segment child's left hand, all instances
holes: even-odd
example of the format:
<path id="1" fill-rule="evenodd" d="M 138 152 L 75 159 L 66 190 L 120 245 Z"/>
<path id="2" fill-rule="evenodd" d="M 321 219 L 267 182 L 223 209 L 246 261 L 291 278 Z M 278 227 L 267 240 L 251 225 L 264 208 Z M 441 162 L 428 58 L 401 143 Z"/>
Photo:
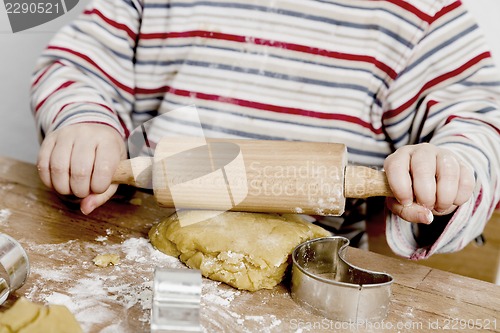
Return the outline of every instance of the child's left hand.
<path id="1" fill-rule="evenodd" d="M 403 146 L 385 159 L 384 168 L 391 188 L 394 194 L 395 198 L 388 198 L 386 202 L 388 207 L 393 213 L 410 222 L 430 224 L 434 215 L 446 215 L 451 213 L 459 206 L 465 203 L 472 195 L 475 184 L 475 180 L 473 172 L 460 158 L 451 151 L 428 143 L 413 145 Z"/>

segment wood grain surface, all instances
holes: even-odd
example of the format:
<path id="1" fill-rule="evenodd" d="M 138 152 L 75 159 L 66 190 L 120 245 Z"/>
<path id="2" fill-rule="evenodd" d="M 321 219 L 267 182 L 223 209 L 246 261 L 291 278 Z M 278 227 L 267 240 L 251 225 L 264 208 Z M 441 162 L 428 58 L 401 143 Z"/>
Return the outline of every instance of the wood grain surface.
<path id="1" fill-rule="evenodd" d="M 85 332 L 109 332 L 134 333 L 149 332 L 153 271 L 156 266 L 186 269 L 177 259 L 162 254 L 152 248 L 147 239 L 147 233 L 151 226 L 170 214 L 171 210 L 159 207 L 151 195 L 140 192 L 111 201 L 88 216 L 84 216 L 75 205 L 63 201 L 39 181 L 35 165 L 0 157 L 0 231 L 17 239 L 28 253 L 32 271 L 27 283 L 12 295 L 2 308 L 9 307 L 21 295 L 35 302 L 64 304 L 74 313 Z M 433 332 L 447 328 L 451 331 L 500 332 L 500 287 L 493 284 L 418 265 L 412 262 L 356 249 L 348 249 L 349 260 L 361 267 L 390 273 L 395 278 L 388 317 L 382 322 L 351 326 L 309 314 L 291 299 L 285 283 L 273 289 L 253 293 L 238 291 L 225 285 L 204 279 L 202 292 L 201 323 L 205 332 L 310 332 L 352 331 L 354 327 L 358 332 Z M 101 268 L 91 262 L 96 254 L 115 253 L 121 257 L 120 265 Z"/>

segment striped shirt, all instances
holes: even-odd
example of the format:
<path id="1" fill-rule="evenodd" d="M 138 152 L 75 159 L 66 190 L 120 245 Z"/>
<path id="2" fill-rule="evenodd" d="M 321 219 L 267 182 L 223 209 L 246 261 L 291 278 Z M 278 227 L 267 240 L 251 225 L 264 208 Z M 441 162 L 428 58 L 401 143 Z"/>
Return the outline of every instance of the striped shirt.
<path id="1" fill-rule="evenodd" d="M 346 143 L 351 163 L 381 167 L 386 156 L 401 146 L 427 142 L 451 149 L 475 170 L 477 183 L 473 198 L 458 209 L 440 236 L 430 245 L 420 246 L 421 229 L 391 214 L 386 221 L 388 243 L 397 254 L 414 258 L 424 258 L 436 252 L 449 252 L 459 250 L 481 233 L 500 197 L 499 180 L 500 79 L 480 29 L 459 0 L 292 0 L 268 1 L 226 0 L 208 1 L 184 0 L 94 0 L 80 17 L 57 34 L 39 59 L 32 81 L 32 107 L 40 137 L 63 126 L 84 122 L 100 122 L 114 127 L 125 137 L 138 125 L 158 115 L 185 105 L 196 105 L 206 136 Z M 179 119 L 171 125 L 171 132 L 189 132 L 196 124 Z"/>

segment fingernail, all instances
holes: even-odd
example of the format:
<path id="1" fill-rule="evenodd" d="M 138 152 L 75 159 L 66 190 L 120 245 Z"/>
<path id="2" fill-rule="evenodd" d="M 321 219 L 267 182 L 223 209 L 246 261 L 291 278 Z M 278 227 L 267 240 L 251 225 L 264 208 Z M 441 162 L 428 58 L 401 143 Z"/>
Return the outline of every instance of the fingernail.
<path id="1" fill-rule="evenodd" d="M 83 214 L 85 215 L 89 215 L 95 208 L 94 206 L 91 206 L 86 209 L 88 210 L 85 210 L 81 207 L 80 209 Z"/>
<path id="2" fill-rule="evenodd" d="M 427 210 L 427 213 L 421 212 L 418 213 L 419 221 L 425 224 L 429 224 L 432 223 L 434 217 L 431 211 Z"/>
<path id="3" fill-rule="evenodd" d="M 427 212 L 427 216 L 429 223 L 432 223 L 434 218 L 434 216 L 430 210 Z"/>

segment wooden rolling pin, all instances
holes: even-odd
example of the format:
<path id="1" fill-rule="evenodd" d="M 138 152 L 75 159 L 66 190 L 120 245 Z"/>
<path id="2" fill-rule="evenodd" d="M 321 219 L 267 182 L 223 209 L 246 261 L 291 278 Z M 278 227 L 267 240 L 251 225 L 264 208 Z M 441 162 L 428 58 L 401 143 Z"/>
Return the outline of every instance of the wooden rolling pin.
<path id="1" fill-rule="evenodd" d="M 154 158 L 139 157 L 123 161 L 113 177 L 113 182 L 148 188 L 153 188 L 156 199 L 160 205 L 182 209 L 203 209 L 259 212 L 298 213 L 318 215 L 340 215 L 344 212 L 345 198 L 364 198 L 374 196 L 392 196 L 385 173 L 371 168 L 347 165 L 347 151 L 345 145 L 333 143 L 215 139 L 184 138 L 180 139 L 166 138 L 157 145 Z"/>

